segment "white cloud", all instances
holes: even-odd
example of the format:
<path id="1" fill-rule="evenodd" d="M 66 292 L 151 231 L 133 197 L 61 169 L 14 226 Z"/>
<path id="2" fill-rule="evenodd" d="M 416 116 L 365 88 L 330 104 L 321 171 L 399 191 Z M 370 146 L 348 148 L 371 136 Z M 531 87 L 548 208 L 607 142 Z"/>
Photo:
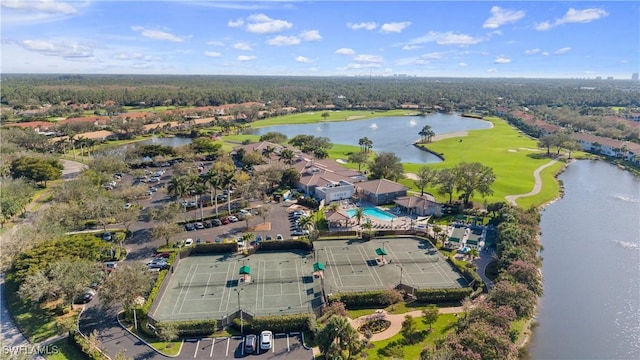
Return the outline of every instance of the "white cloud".
<path id="1" fill-rule="evenodd" d="M 524 54 L 527 55 L 533 55 L 540 52 L 540 49 L 536 48 L 532 49 L 529 49 L 524 51 Z"/>
<path id="2" fill-rule="evenodd" d="M 269 45 L 276 46 L 286 46 L 297 45 L 301 43 L 301 39 L 295 36 L 284 36 L 280 35 L 275 37 L 268 40 L 267 42 Z"/>
<path id="3" fill-rule="evenodd" d="M 408 51 L 415 50 L 423 47 L 419 45 L 404 45 L 402 48 L 402 50 Z"/>
<path id="4" fill-rule="evenodd" d="M 385 33 L 399 33 L 412 24 L 412 23 L 407 21 L 405 22 L 399 22 L 387 23 L 383 24 L 380 30 L 380 32 Z"/>
<path id="5" fill-rule="evenodd" d="M 4 8 L 30 12 L 38 12 L 50 14 L 54 14 L 71 15 L 77 13 L 77 9 L 69 3 L 63 2 L 42 0 L 44 1 L 1 1 L 0 6 Z"/>
<path id="6" fill-rule="evenodd" d="M 138 52 L 134 52 L 136 53 L 118 53 L 114 58 L 118 60 L 134 60 L 155 61 L 159 61 L 162 60 L 158 57 L 156 57 L 148 55 L 144 55 Z"/>
<path id="7" fill-rule="evenodd" d="M 247 18 L 248 24 L 247 22 L 246 30 L 252 33 L 265 34 L 274 33 L 293 28 L 293 24 L 287 21 L 278 19 L 272 19 L 266 15 L 262 14 L 255 14 L 257 15 L 252 15 Z"/>
<path id="8" fill-rule="evenodd" d="M 621 59 L 619 62 L 623 64 L 628 64 L 629 62 L 629 60 L 625 59 Z"/>
<path id="9" fill-rule="evenodd" d="M 165 31 L 149 29 L 142 26 L 132 26 L 131 28 L 133 31 L 140 32 L 142 36 L 152 39 L 157 40 L 164 40 L 172 42 L 184 42 L 184 37 L 177 36 Z"/>
<path id="10" fill-rule="evenodd" d="M 322 38 L 318 30 L 312 30 L 308 31 L 303 31 L 300 35 L 301 38 L 305 41 L 320 41 Z"/>
<path id="11" fill-rule="evenodd" d="M 353 60 L 360 63 L 381 63 L 384 61 L 382 57 L 377 55 L 359 54 L 354 57 Z"/>
<path id="12" fill-rule="evenodd" d="M 306 57 L 302 56 L 298 56 L 297 58 L 296 56 L 296 61 L 300 63 L 311 63 L 312 61 L 312 60 Z"/>
<path id="13" fill-rule="evenodd" d="M 511 59 L 508 58 L 504 56 L 500 56 L 495 59 L 494 58 L 494 63 L 497 64 L 507 64 L 511 62 Z"/>
<path id="14" fill-rule="evenodd" d="M 219 52 L 210 52 L 208 51 L 204 53 L 206 55 L 204 56 L 216 58 L 218 57 L 221 57 L 222 54 Z"/>
<path id="15" fill-rule="evenodd" d="M 425 54 L 424 54 L 419 57 L 423 59 L 436 60 L 441 59 L 443 58 L 445 54 L 442 52 L 433 52 Z"/>
<path id="16" fill-rule="evenodd" d="M 489 73 L 496 73 L 497 71 L 497 69 L 495 68 L 491 68 L 486 71 Z"/>
<path id="17" fill-rule="evenodd" d="M 588 23 L 609 15 L 608 12 L 603 9 L 597 8 L 590 8 L 582 10 L 577 10 L 571 7 L 562 18 L 555 20 L 552 24 L 550 21 L 546 21 L 535 26 L 535 30 L 542 31 L 547 30 L 559 25 L 570 23 Z"/>
<path id="18" fill-rule="evenodd" d="M 249 43 L 243 42 L 238 42 L 234 44 L 233 47 L 238 50 L 248 51 L 252 51 L 253 49 Z"/>
<path id="19" fill-rule="evenodd" d="M 550 55 L 549 54 L 549 52 L 545 51 L 546 52 L 542 52 L 541 55 L 546 56 Z"/>
<path id="20" fill-rule="evenodd" d="M 517 11 L 505 9 L 497 6 L 493 6 L 490 11 L 492 15 L 489 19 L 487 19 L 483 25 L 483 28 L 495 29 L 505 24 L 512 23 L 516 22 L 521 19 L 525 16 L 525 11 Z"/>
<path id="21" fill-rule="evenodd" d="M 554 52 L 554 55 L 561 55 L 566 53 L 570 51 L 572 49 L 569 47 L 564 47 L 559 49 Z"/>
<path id="22" fill-rule="evenodd" d="M 68 43 L 60 41 L 27 40 L 17 43 L 25 49 L 36 52 L 49 56 L 56 56 L 66 58 L 85 58 L 93 56 L 93 49 L 87 46 L 74 43 Z"/>
<path id="23" fill-rule="evenodd" d="M 460 67 L 467 67 L 468 65 L 467 63 L 461 62 L 457 65 Z"/>
<path id="24" fill-rule="evenodd" d="M 407 45 L 421 44 L 431 42 L 435 42 L 440 45 L 444 45 L 463 46 L 471 45 L 479 43 L 483 41 L 483 39 L 474 37 L 466 34 L 458 34 L 450 32 L 443 33 L 431 31 L 425 35 L 421 37 L 410 40 Z"/>
<path id="25" fill-rule="evenodd" d="M 351 63 L 347 65 L 348 70 L 349 69 L 354 69 L 373 68 L 377 68 L 381 67 L 381 64 L 377 63 Z"/>
<path id="26" fill-rule="evenodd" d="M 207 42 L 207 45 L 218 46 L 225 46 L 225 44 L 224 43 L 220 41 L 214 41 L 216 40 Z"/>
<path id="27" fill-rule="evenodd" d="M 376 29 L 378 25 L 377 24 L 376 22 L 363 22 L 359 23 L 347 23 L 347 27 L 353 30 L 358 30 L 363 29 L 368 30 L 372 30 Z"/>
<path id="28" fill-rule="evenodd" d="M 318 72 L 319 70 L 319 69 L 315 67 L 312 67 L 308 69 L 309 71 Z"/>
<path id="29" fill-rule="evenodd" d="M 249 61 L 256 59 L 256 56 L 253 56 L 241 55 L 237 57 L 237 60 L 240 61 L 244 62 Z"/>
<path id="30" fill-rule="evenodd" d="M 240 27 L 244 25 L 244 20 L 240 18 L 239 19 L 233 20 L 229 20 L 227 24 L 227 26 L 232 28 L 236 28 Z"/>
<path id="31" fill-rule="evenodd" d="M 341 48 L 337 50 L 336 49 L 335 54 L 346 55 L 355 55 L 355 51 L 353 49 L 347 48 Z"/>

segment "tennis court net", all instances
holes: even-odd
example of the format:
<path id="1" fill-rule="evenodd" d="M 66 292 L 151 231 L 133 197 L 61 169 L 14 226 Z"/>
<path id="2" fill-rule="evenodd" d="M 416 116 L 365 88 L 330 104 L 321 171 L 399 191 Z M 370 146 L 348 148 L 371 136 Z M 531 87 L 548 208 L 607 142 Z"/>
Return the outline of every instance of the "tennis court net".
<path id="1" fill-rule="evenodd" d="M 178 288 L 189 287 L 221 287 L 219 286 L 231 287 L 254 284 L 258 283 L 261 284 L 271 283 L 275 284 L 294 283 L 312 283 L 314 279 L 313 276 L 304 276 L 300 277 L 271 278 L 261 279 L 252 278 L 250 282 L 245 282 L 238 279 L 232 279 L 224 281 L 200 281 L 182 282 L 178 282 Z"/>
<path id="2" fill-rule="evenodd" d="M 391 258 L 385 257 L 387 264 L 397 264 L 402 265 L 415 264 L 436 263 L 440 261 L 440 257 L 436 256 L 429 256 L 431 257 L 415 258 Z M 359 265 L 376 266 L 380 264 L 379 260 L 373 259 L 368 260 L 356 261 L 343 260 L 337 261 L 329 261 L 324 264 L 327 266 L 355 266 Z"/>

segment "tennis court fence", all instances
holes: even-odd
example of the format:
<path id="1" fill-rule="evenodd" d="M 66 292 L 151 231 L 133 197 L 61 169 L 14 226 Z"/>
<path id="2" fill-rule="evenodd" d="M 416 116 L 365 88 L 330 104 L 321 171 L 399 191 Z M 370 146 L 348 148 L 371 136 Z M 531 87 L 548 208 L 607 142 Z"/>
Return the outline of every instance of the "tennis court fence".
<path id="1" fill-rule="evenodd" d="M 386 257 L 385 259 L 388 264 L 395 264 L 404 265 L 413 264 L 436 263 L 442 260 L 437 256 L 429 256 L 431 257 L 415 258 L 392 258 Z M 346 266 L 359 265 L 364 264 L 368 266 L 378 266 L 378 260 L 374 259 L 370 259 L 362 262 L 358 261 L 349 261 L 345 260 L 339 261 L 329 261 L 324 264 L 327 266 Z"/>

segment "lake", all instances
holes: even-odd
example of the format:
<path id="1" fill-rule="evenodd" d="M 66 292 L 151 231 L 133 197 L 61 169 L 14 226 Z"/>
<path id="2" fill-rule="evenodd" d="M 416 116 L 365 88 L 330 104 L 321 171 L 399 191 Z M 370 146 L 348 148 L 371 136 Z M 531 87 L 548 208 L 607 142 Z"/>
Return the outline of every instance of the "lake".
<path id="1" fill-rule="evenodd" d="M 434 163 L 442 161 L 437 156 L 414 147 L 412 143 L 420 139 L 419 131 L 426 125 L 431 126 L 436 135 L 446 133 L 491 128 L 491 123 L 487 121 L 461 117 L 461 115 L 436 113 L 424 117 L 415 116 L 384 117 L 371 119 L 334 122 L 323 122 L 311 124 L 295 124 L 271 126 L 246 130 L 251 134 L 262 135 L 268 132 L 279 132 L 284 134 L 289 138 L 302 134 L 327 137 L 335 144 L 357 145 L 360 138 L 367 137 L 373 141 L 373 150 L 377 152 L 393 152 L 399 157 L 403 163 Z"/>
<path id="2" fill-rule="evenodd" d="M 564 182 L 565 196 L 542 211 L 541 223 L 543 252 L 544 295 L 539 303 L 538 326 L 534 331 L 529 348 L 528 357 L 532 359 L 640 359 L 640 179 L 606 162 L 582 160 L 571 164 L 559 178 Z"/>

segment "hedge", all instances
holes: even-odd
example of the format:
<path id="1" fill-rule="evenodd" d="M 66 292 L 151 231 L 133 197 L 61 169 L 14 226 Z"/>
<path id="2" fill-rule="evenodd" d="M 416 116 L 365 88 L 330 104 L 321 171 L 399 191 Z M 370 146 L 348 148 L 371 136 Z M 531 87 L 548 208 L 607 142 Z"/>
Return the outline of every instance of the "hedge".
<path id="1" fill-rule="evenodd" d="M 142 307 L 142 311 L 147 315 L 153 302 L 158 293 L 159 290 L 167 274 L 168 270 L 161 270 L 159 273 L 154 285 Z"/>
<path id="2" fill-rule="evenodd" d="M 312 251 L 312 245 L 310 241 L 303 239 L 289 239 L 291 240 L 277 241 L 265 241 L 261 242 L 259 247 L 259 251 L 284 250 L 290 250 L 299 249 L 307 251 Z"/>
<path id="3" fill-rule="evenodd" d="M 211 319 L 209 320 L 177 321 L 173 322 L 160 322 L 155 325 L 158 330 L 161 331 L 163 327 L 169 324 L 175 326 L 178 332 L 178 337 L 197 336 L 209 336 L 213 334 L 217 329 L 217 324 L 216 320 Z"/>
<path id="4" fill-rule="evenodd" d="M 372 290 L 372 291 L 340 293 L 333 294 L 329 296 L 329 302 L 340 301 L 344 303 L 348 308 L 359 307 L 377 307 L 384 306 L 382 299 L 382 295 L 388 290 Z"/>
<path id="5" fill-rule="evenodd" d="M 192 255 L 197 254 L 211 254 L 230 253 L 234 253 L 238 251 L 238 246 L 236 242 L 230 242 L 228 243 L 210 243 L 198 244 L 192 249 L 191 253 Z"/>
<path id="6" fill-rule="evenodd" d="M 452 260 L 450 256 L 449 258 L 447 258 L 448 262 L 454 266 L 465 278 L 469 283 L 474 282 L 473 290 L 484 287 L 484 282 L 474 269 L 467 267 L 459 262 Z"/>
<path id="7" fill-rule="evenodd" d="M 466 287 L 464 288 L 454 288 L 432 289 L 418 289 L 415 295 L 416 295 L 417 301 L 423 303 L 441 303 L 460 302 L 470 295 L 474 291 L 470 288 Z"/>
<path id="8" fill-rule="evenodd" d="M 279 333 L 281 332 L 300 331 L 305 331 L 310 330 L 310 324 L 315 322 L 315 315 L 306 313 L 308 314 L 294 314 L 288 315 L 266 316 L 254 317 L 252 323 L 252 330 L 257 333 L 264 330 L 268 330 Z"/>

